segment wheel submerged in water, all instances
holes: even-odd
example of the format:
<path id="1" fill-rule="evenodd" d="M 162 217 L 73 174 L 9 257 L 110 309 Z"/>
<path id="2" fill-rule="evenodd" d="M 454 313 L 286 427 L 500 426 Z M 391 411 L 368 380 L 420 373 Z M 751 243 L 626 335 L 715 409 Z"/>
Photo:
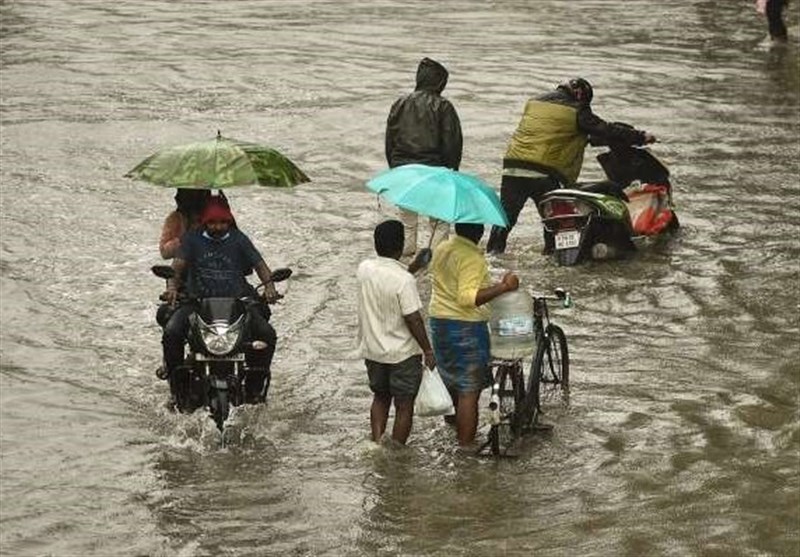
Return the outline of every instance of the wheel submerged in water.
<path id="1" fill-rule="evenodd" d="M 225 390 L 216 390 L 211 394 L 210 407 L 211 415 L 217 427 L 221 431 L 223 431 L 225 422 L 228 418 L 230 409 L 229 406 L 228 392 Z"/>

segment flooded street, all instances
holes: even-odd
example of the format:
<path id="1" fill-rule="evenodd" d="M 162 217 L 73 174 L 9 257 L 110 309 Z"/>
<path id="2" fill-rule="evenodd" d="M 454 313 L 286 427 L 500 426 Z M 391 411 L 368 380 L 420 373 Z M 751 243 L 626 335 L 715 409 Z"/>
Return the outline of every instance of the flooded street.
<path id="1" fill-rule="evenodd" d="M 0 0 L 0 218 L 0 555 L 315 556 L 797 556 L 800 550 L 800 1 L 787 8 L 791 42 L 777 49 L 765 43 L 767 25 L 748 2 L 606 0 L 379 2 L 332 1 Z M 670 169 L 681 232 L 626 261 L 560 268 L 543 255 L 539 217 L 529 203 L 510 237 L 508 253 L 491 264 L 519 272 L 523 285 L 545 292 L 559 285 L 571 291 L 576 307 L 553 312 L 571 342 L 571 405 L 548 412 L 554 431 L 525 439 L 516 459 L 469 458 L 455 453 L 454 433 L 437 419 L 417 418 L 406 450 L 369 443 L 369 390 L 363 362 L 356 354 L 356 265 L 372 253 L 372 229 L 383 217 L 363 182 L 384 168 L 384 125 L 392 101 L 413 89 L 416 64 L 425 55 L 441 61 L 451 73 L 445 94 L 460 113 L 465 139 L 462 167 L 499 188 L 502 157 L 526 99 L 579 74 L 594 84 L 594 111 L 604 119 L 626 121 L 659 137 L 652 150 Z M 152 275 L 161 223 L 173 206 L 174 192 L 122 177 L 137 162 L 162 147 L 215 137 L 215 133 L 265 143 L 288 155 L 313 181 L 290 190 L 251 188 L 227 190 L 238 222 L 272 266 L 295 269 L 271 320 L 279 335 L 268 407 L 247 407 L 234 415 L 230 446 L 221 450 L 214 424 L 202 414 L 174 415 L 164 408 L 168 388 L 153 373 L 160 360 L 160 331 L 153 318 L 163 282 Z M 600 178 L 595 149 L 588 148 L 581 179 Z"/>

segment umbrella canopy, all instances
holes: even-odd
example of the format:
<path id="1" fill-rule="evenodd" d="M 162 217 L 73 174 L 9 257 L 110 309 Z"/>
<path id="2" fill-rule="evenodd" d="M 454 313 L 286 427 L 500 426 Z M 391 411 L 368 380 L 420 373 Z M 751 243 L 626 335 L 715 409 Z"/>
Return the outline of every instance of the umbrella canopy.
<path id="1" fill-rule="evenodd" d="M 180 145 L 157 152 L 144 160 L 124 176 L 161 186 L 173 188 L 217 189 L 250 185 L 277 187 L 290 187 L 310 180 L 294 163 L 277 151 L 263 145 L 222 137 L 218 132 L 217 137 L 212 140 Z"/>
<path id="2" fill-rule="evenodd" d="M 452 223 L 492 224 L 504 227 L 508 226 L 508 220 L 499 198 L 493 189 L 476 176 L 441 167 L 418 164 L 408 164 L 384 171 L 367 182 L 367 187 L 401 208 Z"/>

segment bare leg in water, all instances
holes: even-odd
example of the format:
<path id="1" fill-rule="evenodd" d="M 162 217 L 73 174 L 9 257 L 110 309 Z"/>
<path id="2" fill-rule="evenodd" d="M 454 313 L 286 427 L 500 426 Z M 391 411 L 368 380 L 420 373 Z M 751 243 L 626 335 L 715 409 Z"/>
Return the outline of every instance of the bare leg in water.
<path id="1" fill-rule="evenodd" d="M 413 414 L 414 398 L 394 398 L 395 412 L 395 419 L 392 432 L 392 439 L 398 443 L 405 444 L 409 436 L 412 427 L 413 419 Z"/>
<path id="2" fill-rule="evenodd" d="M 457 435 L 459 446 L 463 447 L 471 445 L 474 442 L 477 430 L 478 418 L 478 403 L 480 395 L 480 391 L 476 392 L 464 393 L 459 393 L 458 404 L 456 412 L 456 419 Z"/>
<path id="3" fill-rule="evenodd" d="M 370 412 L 370 416 L 372 440 L 379 443 L 386 429 L 391 401 L 391 396 L 387 395 L 382 395 L 374 394 Z"/>
<path id="4" fill-rule="evenodd" d="M 392 439 L 401 444 L 406 444 L 408 438 L 413 424 L 413 410 L 414 398 L 402 398 L 400 399 L 394 398 L 395 412 L 395 419 L 392 431 Z M 379 395 L 375 394 L 373 398 L 370 415 L 372 440 L 376 443 L 380 441 L 387 428 L 389 412 L 392 402 L 392 397 L 388 395 Z"/>

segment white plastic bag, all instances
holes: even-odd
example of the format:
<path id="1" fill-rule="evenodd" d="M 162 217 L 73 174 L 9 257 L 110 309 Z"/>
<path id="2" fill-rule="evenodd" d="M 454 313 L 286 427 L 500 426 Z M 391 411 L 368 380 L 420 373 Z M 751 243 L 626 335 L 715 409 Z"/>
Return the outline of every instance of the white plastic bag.
<path id="1" fill-rule="evenodd" d="M 419 390 L 415 402 L 414 413 L 418 416 L 430 416 L 451 415 L 455 413 L 451 397 L 438 371 L 425 368 L 423 374 Z"/>

